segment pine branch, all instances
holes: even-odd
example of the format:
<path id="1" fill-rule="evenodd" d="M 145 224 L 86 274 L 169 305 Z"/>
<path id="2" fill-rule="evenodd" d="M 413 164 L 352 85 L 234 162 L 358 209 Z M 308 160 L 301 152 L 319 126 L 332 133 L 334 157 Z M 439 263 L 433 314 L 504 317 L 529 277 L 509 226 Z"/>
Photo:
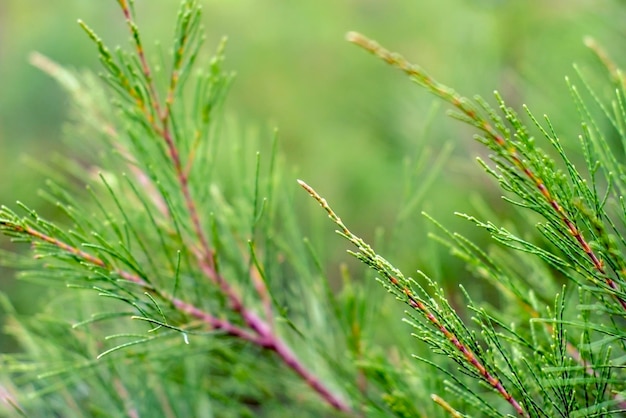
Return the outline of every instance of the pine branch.
<path id="1" fill-rule="evenodd" d="M 246 324 L 257 336 L 252 337 L 229 324 L 216 324 L 214 319 L 195 308 L 177 300 L 171 302 L 180 309 L 200 319 L 206 318 L 207 322 L 214 326 L 218 325 L 231 334 L 252 342 L 262 347 L 273 351 L 313 389 L 320 394 L 325 401 L 338 410 L 349 411 L 349 407 L 332 392 L 297 360 L 294 354 L 265 321 L 247 308 L 240 297 L 227 280 L 217 272 L 215 261 L 215 252 L 210 248 L 208 240 L 201 223 L 196 204 L 192 196 L 188 179 L 188 169 L 184 170 L 180 152 L 175 144 L 170 128 L 171 111 L 183 61 L 186 51 L 190 31 L 186 27 L 191 19 L 190 15 L 199 13 L 198 7 L 194 1 L 184 2 L 180 20 L 182 34 L 176 47 L 174 60 L 165 107 L 161 106 L 152 77 L 152 72 L 146 58 L 137 26 L 134 21 L 128 3 L 124 0 L 120 0 L 120 5 L 132 34 L 148 88 L 150 101 L 155 113 L 159 115 L 160 127 L 153 121 L 153 128 L 164 140 L 173 165 L 194 231 L 200 247 L 196 252 L 198 264 L 207 277 L 217 285 L 229 300 L 231 309 L 240 315 Z M 256 279 L 257 289 L 260 282 Z"/>
<path id="2" fill-rule="evenodd" d="M 199 248 L 195 253 L 200 268 L 211 281 L 215 283 L 229 300 L 231 309 L 240 315 L 246 324 L 257 336 L 250 336 L 227 323 L 218 325 L 230 334 L 242 338 L 274 352 L 312 388 L 317 392 L 333 407 L 342 411 L 350 411 L 349 406 L 343 402 L 297 360 L 294 354 L 265 321 L 246 308 L 241 298 L 226 279 L 217 272 L 215 260 L 215 252 L 210 248 L 208 240 L 200 221 L 196 203 L 192 196 L 189 184 L 187 170 L 184 170 L 180 152 L 174 142 L 170 127 L 171 110 L 174 103 L 174 94 L 177 86 L 190 32 L 185 27 L 191 18 L 191 14 L 199 13 L 198 7 L 193 1 L 183 2 L 184 10 L 181 11 L 182 33 L 175 51 L 174 65 L 172 69 L 165 107 L 161 105 L 155 88 L 151 70 L 146 58 L 137 26 L 134 21 L 128 3 L 124 0 L 119 1 L 134 40 L 137 54 L 140 60 L 152 105 L 160 120 L 160 127 L 153 120 L 153 128 L 165 141 L 196 237 L 199 242 Z M 174 306 L 200 319 L 206 318 L 208 323 L 216 327 L 215 319 L 180 301 L 171 301 Z M 260 282 L 256 279 L 257 289 Z"/>
<path id="3" fill-rule="evenodd" d="M 436 305 L 412 278 L 405 279 L 401 272 L 349 231 L 324 200 L 309 186 L 299 180 L 301 186 L 325 209 L 331 219 L 340 228 L 337 232 L 356 246 L 358 251 L 352 254 L 384 278 L 383 284 L 388 291 L 407 304 L 439 332 L 439 336 L 416 321 L 409 323 L 420 331 L 418 337 L 461 365 L 465 372 L 485 382 L 522 416 L 552 416 L 549 411 L 562 415 L 607 412 L 609 406 L 623 408 L 625 402 L 619 393 L 622 383 L 610 375 L 620 372 L 611 363 L 611 348 L 606 341 L 598 341 L 599 349 L 592 349 L 569 337 L 566 327 L 573 327 L 589 337 L 589 323 L 573 323 L 565 320 L 565 289 L 557 295 L 554 310 L 538 311 L 531 281 L 512 279 L 513 275 L 472 243 L 456 234 L 448 234 L 454 243 L 449 247 L 465 261 L 478 276 L 485 277 L 500 290 L 511 295 L 517 306 L 529 314 L 531 340 L 518 330 L 520 323 L 515 320 L 511 326 L 501 319 L 506 317 L 496 309 L 486 309 L 475 304 L 468 293 L 463 290 L 483 338 L 480 343 L 460 320 L 441 291 L 436 293 L 442 306 Z M 625 316 L 626 301 L 623 258 L 615 241 L 608 233 L 608 227 L 619 234 L 619 229 L 609 217 L 605 208 L 612 185 L 612 168 L 622 174 L 622 166 L 614 157 L 608 143 L 602 136 L 587 148 L 587 165 L 593 181 L 590 187 L 566 155 L 547 116 L 548 129 L 543 128 L 526 108 L 532 121 L 558 153 L 566 167 L 571 183 L 555 167 L 555 162 L 546 154 L 536 148 L 527 128 L 496 92 L 496 99 L 509 127 L 484 100 L 478 98 L 473 102 L 434 80 L 421 69 L 359 34 L 349 33 L 347 39 L 401 70 L 429 91 L 455 107 L 457 111 L 453 116 L 477 128 L 482 133 L 477 139 L 496 154 L 490 156 L 502 175 L 480 161 L 487 172 L 497 178 L 503 189 L 516 195 L 522 200 L 504 199 L 522 208 L 529 208 L 544 217 L 546 225 L 539 225 L 541 233 L 564 254 L 559 256 L 488 222 L 480 222 L 473 217 L 462 215 L 488 231 L 499 243 L 539 258 L 581 286 L 581 293 L 595 295 L 605 306 L 602 312 L 614 316 L 605 332 L 618 340 L 623 333 L 618 322 Z M 484 399 L 446 370 L 427 359 L 420 358 L 455 379 L 456 384 L 448 387 L 488 415 L 498 416 Z M 599 194 L 594 176 L 601 164 L 593 160 L 592 152 L 597 149 L 610 167 L 605 171 L 609 186 L 604 196 Z M 594 99 L 618 131 L 620 118 L 613 118 L 594 94 Z M 532 323 L 541 323 L 545 330 L 539 340 Z M 586 116 L 590 113 L 577 95 L 577 102 Z M 502 379 L 509 381 L 516 395 L 502 385 Z M 443 344 L 443 339 L 455 348 L 454 352 Z M 418 271 L 429 284 L 435 285 L 428 277 Z M 615 182 L 620 192 L 621 174 Z M 579 393 L 581 399 L 571 397 L 571 393 Z M 581 281 L 572 271 L 584 277 Z M 544 402 L 536 402 L 538 395 Z M 594 122 L 596 132 L 601 132 Z"/>
<path id="4" fill-rule="evenodd" d="M 430 307 L 428 302 L 416 294 L 411 288 L 415 283 L 409 278 L 405 278 L 403 274 L 386 260 L 374 252 L 372 248 L 349 230 L 324 199 L 311 187 L 301 180 L 297 181 L 320 205 L 327 213 L 329 217 L 339 228 L 337 232 L 357 247 L 358 251 L 353 253 L 356 257 L 385 278 L 387 282 L 387 287 L 390 292 L 403 301 L 424 318 L 452 344 L 464 360 L 477 372 L 479 376 L 506 400 L 521 417 L 530 417 L 520 403 L 513 397 L 494 373 L 486 368 L 484 364 L 477 358 L 476 353 L 463 342 L 463 338 L 456 333 L 454 329 L 449 329 Z"/>
<path id="5" fill-rule="evenodd" d="M 478 161 L 506 192 L 504 199 L 521 212 L 530 210 L 542 217 L 537 236 L 528 237 L 528 219 L 520 218 L 504 228 L 474 216 L 458 214 L 492 236 L 498 245 L 487 249 L 429 219 L 444 234 L 434 237 L 489 287 L 459 284 L 460 293 L 443 289 L 421 270 L 415 279 L 404 274 L 351 231 L 315 190 L 299 179 L 299 184 L 323 207 L 341 235 L 357 248 L 349 252 L 373 270 L 386 290 L 407 306 L 405 322 L 390 320 L 388 306 L 381 307 L 375 290 L 351 278 L 346 266 L 341 269 L 343 284 L 337 291 L 312 243 L 304 238 L 290 208 L 293 202 L 275 173 L 275 139 L 268 171 L 258 153 L 246 159 L 234 148 L 231 156 L 218 155 L 219 112 L 232 76 L 222 70 L 224 41 L 206 67 L 195 72 L 202 57 L 201 11 L 198 0 L 181 0 L 170 54 L 155 62 L 137 23 L 133 0 L 117 0 L 131 39 L 131 52 L 110 49 L 84 22 L 79 24 L 97 46 L 108 90 L 87 75 L 78 75 L 35 53 L 30 60 L 62 84 L 73 99 L 80 136 L 80 150 L 87 150 L 78 163 L 62 161 L 48 172 L 54 180 L 42 195 L 70 220 L 70 227 L 48 221 L 18 201 L 22 215 L 0 206 L 0 232 L 31 247 L 32 258 L 0 255 L 3 263 L 21 270 L 24 278 L 62 285 L 52 290 L 43 312 L 33 317 L 20 317 L 0 293 L 0 307 L 10 314 L 7 328 L 25 352 L 1 355 L 0 402 L 23 417 L 31 410 L 46 416 L 123 414 L 129 416 L 193 416 L 209 411 L 219 416 L 280 415 L 288 394 L 299 407 L 301 387 L 319 402 L 310 414 L 466 417 L 466 408 L 492 418 L 514 413 L 521 417 L 602 416 L 623 412 L 626 298 L 625 218 L 626 171 L 611 142 L 614 134 L 626 145 L 626 94 L 623 73 L 595 42 L 586 42 L 606 67 L 617 92 L 609 106 L 577 69 L 585 87 L 582 92 L 567 82 L 583 122 L 581 144 L 586 173 L 582 174 L 566 154 L 549 119 L 541 123 L 525 108 L 531 124 L 546 138 L 564 169 L 538 147 L 525 123 L 496 92 L 498 112 L 480 98 L 466 99 L 403 58 L 361 35 L 350 32 L 347 39 L 401 70 L 456 110 L 453 116 L 478 129 L 477 140 L 493 152 L 489 163 Z M 443 156 L 420 181 L 418 192 L 407 186 L 391 241 L 401 247 L 397 227 L 422 199 L 429 183 L 445 165 Z M 485 203 L 478 203 L 482 219 L 496 219 L 499 214 Z M 395 326 L 410 326 L 413 333 L 395 332 Z M 414 337 L 425 343 L 426 351 L 413 344 Z M 598 109 L 608 124 L 594 120 Z M 83 140 L 97 136 L 101 145 Z M 382 331 L 384 339 L 371 338 Z"/>
<path id="6" fill-rule="evenodd" d="M 126 127 L 107 138 L 123 157 L 136 179 L 127 178 L 133 194 L 139 199 L 156 230 L 160 229 L 151 206 L 157 207 L 159 217 L 173 225 L 170 230 L 180 241 L 184 255 L 189 254 L 195 259 L 195 267 L 217 291 L 215 299 L 225 298 L 231 318 L 224 312 L 215 314 L 174 294 L 178 286 L 179 276 L 177 272 L 174 293 L 167 292 L 158 278 L 150 275 L 127 245 L 129 232 L 155 272 L 159 269 L 127 213 L 127 198 L 120 197 L 120 190 L 100 174 L 104 188 L 123 217 L 125 225 L 120 227 L 94 191 L 94 198 L 121 245 L 117 248 L 104 236 L 86 226 L 94 241 L 79 235 L 80 244 L 73 243 L 69 234 L 30 211 L 30 220 L 23 220 L 5 207 L 0 210 L 0 231 L 18 240 L 32 243 L 47 256 L 76 263 L 82 270 L 97 273 L 112 289 L 87 285 L 102 295 L 128 303 L 141 313 L 136 318 L 182 334 L 187 342 L 186 332 L 181 328 L 169 325 L 165 314 L 159 303 L 165 303 L 164 307 L 199 320 L 211 330 L 215 330 L 273 353 L 328 405 L 338 411 L 351 412 L 351 407 L 311 370 L 306 367 L 273 325 L 273 309 L 265 282 L 259 278 L 254 268 L 248 268 L 249 280 L 256 292 L 267 318 L 262 318 L 242 296 L 232 280 L 225 277 L 218 266 L 219 248 L 210 244 L 206 228 L 200 216 L 196 186 L 205 188 L 206 184 L 198 171 L 193 169 L 194 158 L 198 158 L 203 126 L 193 126 L 193 137 L 186 136 L 176 124 L 178 102 L 182 100 L 183 85 L 197 56 L 202 40 L 200 34 L 200 8 L 196 0 L 184 0 L 179 11 L 172 62 L 164 102 L 160 100 L 154 71 L 148 59 L 138 26 L 133 15 L 132 2 L 119 0 L 119 4 L 131 34 L 136 60 L 130 60 L 123 54 L 114 56 L 95 33 L 82 21 L 81 26 L 98 47 L 102 64 L 107 72 L 105 79 L 120 98 L 118 105 Z M 139 338 L 103 352 L 101 356 L 153 340 L 133 334 L 114 334 L 107 338 Z M 201 125 L 211 121 L 207 114 L 215 108 L 214 97 L 200 98 L 205 104 L 199 110 Z M 37 63 L 58 78 L 69 76 L 51 62 L 36 58 Z M 209 76 L 221 82 L 218 65 L 220 59 L 218 54 Z M 160 154 L 161 171 L 157 173 L 149 157 Z M 140 140 L 135 137 L 134 126 L 138 126 L 145 136 Z M 141 303 L 138 291 L 143 292 L 151 301 Z M 204 86 L 207 94 L 219 94 L 220 90 L 212 91 L 213 86 Z M 129 147 L 121 141 L 127 134 L 132 139 Z M 151 202 L 143 200 L 144 192 Z M 161 244 L 165 250 L 165 241 L 161 237 Z M 167 179 L 170 167 L 173 176 Z M 182 204 L 178 210 L 179 195 Z"/>
<path id="7" fill-rule="evenodd" d="M 71 254 L 80 261 L 97 268 L 105 270 L 111 274 L 137 285 L 168 303 L 176 309 L 198 319 L 207 324 L 211 328 L 259 346 L 263 348 L 276 353 L 283 362 L 297 374 L 330 405 L 339 410 L 348 412 L 350 408 L 324 385 L 318 378 L 302 365 L 293 352 L 266 322 L 244 306 L 238 296 L 234 293 L 228 294 L 232 304 L 231 309 L 240 314 L 250 331 L 241 328 L 226 320 L 218 318 L 153 286 L 149 282 L 135 274 L 122 270 L 116 269 L 101 259 L 23 224 L 19 220 L 11 219 L 7 208 L 2 207 L 0 213 L 0 231 L 10 236 L 20 237 L 34 243 L 43 242 L 50 244 L 63 252 Z M 221 277 L 209 264 L 200 264 L 203 271 L 217 283 L 226 283 L 225 278 Z M 224 292 L 233 290 L 229 286 Z"/>
<path id="8" fill-rule="evenodd" d="M 620 296 L 621 291 L 615 280 L 608 275 L 603 261 L 591 247 L 581 231 L 564 208 L 563 204 L 556 199 L 555 195 L 546 185 L 546 181 L 530 167 L 519 154 L 517 145 L 510 141 L 504 128 L 499 126 L 495 127 L 479 113 L 478 109 L 466 98 L 459 95 L 453 90 L 435 80 L 419 67 L 410 63 L 403 57 L 384 48 L 374 41 L 354 32 L 350 32 L 347 36 L 348 40 L 380 58 L 389 64 L 401 70 L 418 83 L 434 94 L 455 107 L 463 116 L 462 120 L 479 129 L 490 140 L 485 144 L 493 150 L 498 151 L 499 155 L 507 161 L 529 180 L 540 193 L 552 209 L 563 225 L 589 259 L 595 269 L 603 279 L 624 311 L 626 311 L 626 299 Z M 516 124 L 515 117 L 509 109 L 503 108 L 509 121 Z M 517 127 L 523 131 L 522 126 Z"/>

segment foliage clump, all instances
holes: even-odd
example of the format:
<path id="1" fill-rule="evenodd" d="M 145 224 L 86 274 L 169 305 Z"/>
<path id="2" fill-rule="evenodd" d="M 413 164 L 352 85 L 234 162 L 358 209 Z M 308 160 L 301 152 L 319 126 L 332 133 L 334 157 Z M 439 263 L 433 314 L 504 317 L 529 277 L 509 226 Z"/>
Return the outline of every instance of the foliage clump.
<path id="1" fill-rule="evenodd" d="M 224 68 L 223 41 L 212 58 L 204 60 L 201 9 L 196 0 L 181 1 L 171 52 L 153 60 L 147 51 L 130 2 L 118 0 L 131 37 L 132 51 L 110 50 L 88 25 L 80 24 L 97 47 L 104 70 L 101 80 L 71 72 L 38 55 L 33 62 L 60 82 L 74 99 L 75 129 L 81 138 L 82 160 L 55 167 L 44 195 L 66 216 L 66 223 L 49 222 L 25 205 L 0 209 L 0 230 L 17 241 L 31 244 L 29 256 L 4 255 L 4 263 L 20 268 L 24 277 L 51 285 L 49 302 L 37 316 L 23 318 L 4 297 L 3 308 L 13 316 L 7 327 L 24 352 L 0 357 L 0 395 L 9 411 L 26 416 L 275 416 L 284 414 L 358 416 L 603 416 L 626 412 L 624 361 L 626 350 L 626 261 L 624 253 L 626 170 L 620 159 L 626 141 L 623 75 L 596 44 L 588 42 L 608 68 L 614 95 L 603 100 L 579 70 L 584 93 L 568 82 L 582 120 L 580 141 L 583 170 L 567 155 L 548 117 L 541 121 L 526 108 L 520 116 L 496 92 L 497 110 L 479 97 L 470 100 L 435 80 L 419 67 L 361 35 L 351 32 L 347 39 L 374 54 L 453 107 L 453 116 L 477 129 L 476 139 L 490 151 L 489 160 L 478 161 L 506 193 L 504 199 L 519 209 L 514 231 L 466 214 L 459 214 L 491 235 L 499 246 L 484 249 L 425 215 L 440 232 L 435 238 L 465 262 L 472 275 L 499 293 L 500 305 L 476 296 L 462 284 L 463 305 L 452 299 L 437 281 L 420 271 L 414 278 L 401 271 L 348 228 L 321 195 L 303 181 L 298 182 L 320 204 L 338 228 L 337 232 L 357 248 L 352 254 L 375 272 L 377 281 L 407 308 L 403 328 L 381 308 L 382 290 L 354 278 L 343 268 L 340 290 L 330 281 L 314 244 L 303 238 L 293 208 L 295 186 L 276 157 L 276 139 L 268 159 L 248 150 L 259 145 L 225 136 L 220 111 L 232 77 Z M 394 336 L 390 346 L 377 340 L 373 327 L 388 327 Z M 527 228 L 536 227 L 542 239 L 527 238 Z"/>

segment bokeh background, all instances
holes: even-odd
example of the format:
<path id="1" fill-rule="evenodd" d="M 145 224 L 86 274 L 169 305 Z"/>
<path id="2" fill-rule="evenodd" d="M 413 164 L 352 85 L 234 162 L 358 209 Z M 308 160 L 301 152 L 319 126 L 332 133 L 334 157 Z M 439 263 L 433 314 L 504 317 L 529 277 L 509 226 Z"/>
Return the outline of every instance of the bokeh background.
<path id="1" fill-rule="evenodd" d="M 472 226 L 452 215 L 455 211 L 475 213 L 488 208 L 496 217 L 507 217 L 498 190 L 474 160 L 485 152 L 471 138 L 472 130 L 446 117 L 444 107 L 401 74 L 343 40 L 348 30 L 360 31 L 426 68 L 430 74 L 466 95 L 479 94 L 492 102 L 492 91 L 498 89 L 514 108 L 526 103 L 539 116 L 548 113 L 568 148 L 574 148 L 580 125 L 563 76 L 573 75 L 572 62 L 597 72 L 602 70 L 582 41 L 584 36 L 592 35 L 618 59 L 626 39 L 626 7 L 623 2 L 604 0 L 472 0 L 343 0 L 292 1 L 204 0 L 208 50 L 214 48 L 222 36 L 228 36 L 227 66 L 238 74 L 227 103 L 226 113 L 243 135 L 254 135 L 269 144 L 274 127 L 279 129 L 280 150 L 294 180 L 301 177 L 320 190 L 356 233 L 378 241 L 388 258 L 408 272 L 421 267 L 450 286 L 466 279 L 462 264 L 447 257 L 445 249 L 433 249 L 426 236 L 430 228 L 419 213 L 424 209 L 454 230 L 458 230 L 482 243 L 486 240 Z M 12 206 L 18 199 L 45 213 L 55 216 L 36 194 L 45 178 L 24 162 L 24 156 L 44 162 L 52 152 L 73 153 L 62 141 L 68 99 L 54 81 L 28 63 L 28 55 L 35 50 L 69 67 L 99 70 L 95 48 L 75 22 L 82 18 L 111 45 L 126 44 L 129 37 L 115 0 L 0 0 L 0 203 Z M 166 46 L 172 33 L 179 0 L 137 0 L 138 20 L 146 39 L 159 40 Z M 326 229 L 316 234 L 317 226 L 328 222 L 302 193 L 301 220 L 325 250 L 329 270 L 346 259 L 345 244 Z M 36 310 L 38 287 L 14 280 L 12 271 L 0 269 L 0 290 L 8 293 L 22 312 Z M 431 182 L 427 192 L 419 195 L 410 210 L 399 215 L 401 209 L 423 182 Z M 436 177 L 430 177 L 442 152 L 447 156 Z M 0 333 L 0 350 L 14 349 Z M 9 248 L 8 240 L 0 237 L 0 247 Z"/>

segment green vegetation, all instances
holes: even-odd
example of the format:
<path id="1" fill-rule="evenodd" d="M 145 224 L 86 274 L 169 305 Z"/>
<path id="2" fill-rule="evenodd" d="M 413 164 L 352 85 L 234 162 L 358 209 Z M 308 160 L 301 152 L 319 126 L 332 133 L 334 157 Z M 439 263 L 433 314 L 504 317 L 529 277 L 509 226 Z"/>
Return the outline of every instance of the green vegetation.
<path id="1" fill-rule="evenodd" d="M 581 42 L 582 33 L 590 33 L 611 46 L 621 6 L 608 2 L 586 21 L 584 3 L 532 7 L 509 4 L 447 2 L 408 9 L 399 5 L 275 5 L 259 11 L 247 4 L 206 5 L 204 18 L 197 0 L 159 5 L 120 0 L 102 6 L 82 27 L 99 54 L 100 76 L 69 69 L 40 54 L 31 54 L 30 62 L 55 79 L 71 100 L 65 147 L 45 158 L 35 153 L 23 174 L 23 184 L 35 183 L 35 171 L 49 179 L 36 200 L 31 187 L 18 186 L 13 194 L 25 203 L 1 206 L 0 228 L 13 242 L 1 256 L 4 265 L 18 271 L 23 283 L 0 297 L 5 336 L 0 361 L 0 411 L 25 416 L 287 416 L 297 409 L 299 416 L 603 416 L 626 412 L 624 377 L 626 297 L 624 246 L 624 83 L 620 70 L 594 41 Z M 401 70 L 424 89 L 410 90 L 406 80 L 340 42 L 343 31 L 360 26 L 419 59 L 461 91 L 502 91 L 492 100 L 465 98 L 401 56 L 352 31 L 347 39 Z M 295 181 L 304 178 L 331 202 L 300 180 L 355 249 L 352 260 Z M 155 45 L 157 20 L 171 21 L 176 20 L 172 44 Z M 5 126 L 33 137 L 47 131 L 46 120 Z M 401 35 L 418 21 L 431 39 L 401 40 Z M 114 43 L 130 36 L 129 47 L 111 48 L 100 38 L 107 29 Z M 581 55 L 589 64 L 570 70 L 560 65 Z M 281 130 L 248 128 L 273 117 Z M 450 124 L 441 110 L 446 101 L 461 124 Z M 16 162 L 13 142 L 7 144 L 1 157 Z M 6 3 L 14 13 L 19 23 L 19 4 Z M 574 75 L 559 86 L 555 81 L 568 72 Z M 335 20 L 326 22 L 323 11 L 332 9 Z M 220 41 L 216 31 L 230 34 L 230 42 Z M 233 88 L 231 67 L 241 71 Z M 40 292 L 39 303 L 32 302 L 32 288 Z M 27 101 L 28 89 L 14 93 Z M 467 153 L 480 157 L 473 167 Z"/>

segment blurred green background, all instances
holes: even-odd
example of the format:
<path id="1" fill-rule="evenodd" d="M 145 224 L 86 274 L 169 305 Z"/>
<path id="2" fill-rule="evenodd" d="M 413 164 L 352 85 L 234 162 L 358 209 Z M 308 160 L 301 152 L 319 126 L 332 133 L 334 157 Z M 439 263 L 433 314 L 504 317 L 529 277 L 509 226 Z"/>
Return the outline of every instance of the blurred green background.
<path id="1" fill-rule="evenodd" d="M 496 214 L 504 210 L 498 190 L 474 161 L 474 156 L 486 154 L 471 138 L 472 130 L 446 117 L 444 107 L 398 72 L 343 40 L 348 30 L 360 31 L 426 68 L 429 73 L 467 96 L 477 93 L 493 102 L 491 91 L 498 89 L 513 107 L 528 104 L 537 116 L 549 114 L 568 147 L 575 145 L 580 126 L 563 77 L 574 73 L 571 64 L 576 61 L 585 67 L 599 67 L 591 53 L 583 46 L 582 37 L 590 34 L 615 55 L 620 51 L 626 36 L 626 8 L 618 1 L 565 0 L 551 1 L 461 0 L 419 1 L 394 0 L 298 1 L 204 0 L 207 49 L 213 49 L 223 35 L 228 35 L 227 66 L 238 74 L 227 104 L 227 113 L 244 135 L 257 135 L 268 144 L 274 127 L 279 128 L 280 148 L 294 179 L 303 178 L 325 196 L 355 232 L 371 240 L 384 230 L 380 243 L 389 259 L 409 273 L 420 267 L 451 284 L 463 280 L 464 270 L 460 263 L 443 258 L 446 250 L 433 250 L 426 237 L 428 228 L 419 212 L 426 209 L 444 223 L 480 241 L 472 226 L 454 217 L 454 211 L 475 213 L 479 195 Z M 73 152 L 61 143 L 68 99 L 54 81 L 27 63 L 29 54 L 35 50 L 67 66 L 98 70 L 96 50 L 75 22 L 82 18 L 112 46 L 126 43 L 128 34 L 115 0 L 0 0 L 0 204 L 12 205 L 19 199 L 47 214 L 49 210 L 36 195 L 44 179 L 22 161 L 23 154 L 44 162 L 51 151 Z M 302 222 L 325 252 L 330 270 L 346 258 L 346 244 L 336 237 L 325 217 L 302 192 L 295 205 L 302 210 Z M 179 0 L 137 0 L 138 20 L 146 40 L 160 40 L 168 46 Z M 2 270 L 0 288 L 10 293 L 23 311 L 34 309 L 35 286 L 13 281 L 11 271 Z M 398 221 L 398 211 L 428 177 L 437 156 L 447 145 L 453 148 L 442 171 L 409 212 Z M 8 240 L 1 238 L 0 245 L 9 249 Z"/>

